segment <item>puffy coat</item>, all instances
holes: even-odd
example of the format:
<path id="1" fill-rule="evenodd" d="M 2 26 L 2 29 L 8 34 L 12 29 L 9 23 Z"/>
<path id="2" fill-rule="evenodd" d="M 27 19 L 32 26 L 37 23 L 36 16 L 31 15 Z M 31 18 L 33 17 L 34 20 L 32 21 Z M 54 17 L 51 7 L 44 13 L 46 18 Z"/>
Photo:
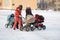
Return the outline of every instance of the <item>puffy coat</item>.
<path id="1" fill-rule="evenodd" d="M 17 9 L 15 12 L 14 16 L 17 17 L 19 17 L 21 14 L 21 12 Z"/>

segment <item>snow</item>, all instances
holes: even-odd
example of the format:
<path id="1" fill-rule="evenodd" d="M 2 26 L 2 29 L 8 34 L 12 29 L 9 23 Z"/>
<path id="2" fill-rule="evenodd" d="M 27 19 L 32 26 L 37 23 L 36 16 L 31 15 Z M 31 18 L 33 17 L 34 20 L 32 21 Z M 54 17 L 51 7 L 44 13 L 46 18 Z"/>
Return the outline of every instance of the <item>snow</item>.
<path id="1" fill-rule="evenodd" d="M 7 21 L 7 16 L 12 13 L 14 13 L 14 10 L 0 10 L 0 40 L 60 40 L 60 34 L 59 36 L 60 32 L 60 11 L 46 10 L 32 10 L 32 12 L 34 15 L 37 14 L 43 15 L 45 18 L 45 22 L 42 24 L 46 25 L 46 30 L 40 30 L 25 32 L 27 31 L 21 31 L 18 29 L 14 30 L 10 28 L 5 28 L 5 25 Z M 25 17 L 25 10 L 22 11 L 22 16 Z"/>

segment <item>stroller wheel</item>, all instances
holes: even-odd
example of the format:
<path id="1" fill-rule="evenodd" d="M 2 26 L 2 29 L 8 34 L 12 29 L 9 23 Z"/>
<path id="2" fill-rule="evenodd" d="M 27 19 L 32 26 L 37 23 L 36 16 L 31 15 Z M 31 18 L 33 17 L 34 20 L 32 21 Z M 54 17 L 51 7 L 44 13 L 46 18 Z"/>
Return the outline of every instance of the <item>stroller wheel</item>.
<path id="1" fill-rule="evenodd" d="M 34 31 L 35 28 L 31 27 L 31 31 Z"/>
<path id="2" fill-rule="evenodd" d="M 8 28 L 8 24 L 5 24 L 5 27 Z"/>
<path id="3" fill-rule="evenodd" d="M 31 31 L 33 31 L 37 28 L 34 26 L 35 25 L 31 26 Z"/>
<path id="4" fill-rule="evenodd" d="M 20 28 L 20 31 L 23 31 L 23 28 Z"/>
<path id="5" fill-rule="evenodd" d="M 38 30 L 42 30 L 41 26 L 37 26 L 39 27 L 37 28 Z"/>
<path id="6" fill-rule="evenodd" d="M 10 25 L 10 28 L 13 28 L 13 25 Z"/>
<path id="7" fill-rule="evenodd" d="M 26 26 L 26 31 L 30 31 L 31 30 L 31 26 L 29 25 Z"/>
<path id="8" fill-rule="evenodd" d="M 44 24 L 42 28 L 43 28 L 44 31 L 46 28 L 46 26 Z"/>
<path id="9" fill-rule="evenodd" d="M 26 31 L 30 31 L 30 27 L 26 27 Z"/>
<path id="10" fill-rule="evenodd" d="M 26 27 L 26 31 L 29 31 L 28 27 L 27 29 Z"/>
<path id="11" fill-rule="evenodd" d="M 22 29 L 25 30 L 26 30 L 26 26 L 23 26 Z"/>
<path id="12" fill-rule="evenodd" d="M 22 29 L 26 31 L 29 31 L 29 27 L 25 26 L 24 25 Z"/>

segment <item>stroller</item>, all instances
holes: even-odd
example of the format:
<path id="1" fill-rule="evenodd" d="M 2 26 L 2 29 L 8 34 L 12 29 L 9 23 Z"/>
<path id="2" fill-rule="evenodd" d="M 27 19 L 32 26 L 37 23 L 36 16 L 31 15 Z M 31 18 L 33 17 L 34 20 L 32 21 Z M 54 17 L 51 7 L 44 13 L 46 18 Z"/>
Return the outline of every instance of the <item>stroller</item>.
<path id="1" fill-rule="evenodd" d="M 43 30 L 41 29 L 45 30 L 46 28 L 46 26 L 44 24 L 43 26 L 44 18 L 42 15 L 35 14 L 35 22 L 30 24 L 31 25 L 35 26 L 31 28 L 32 31 L 37 28 L 39 30 Z"/>
<path id="2" fill-rule="evenodd" d="M 7 16 L 7 24 L 6 22 L 5 26 L 7 29 L 10 25 L 10 28 L 12 28 L 14 23 L 14 14 L 11 14 Z M 18 29 L 18 24 L 16 25 L 17 27 Z"/>
<path id="3" fill-rule="evenodd" d="M 24 26 L 23 29 L 27 30 L 25 31 L 31 31 L 29 30 L 33 31 L 37 28 L 39 30 L 43 30 L 41 29 L 45 30 L 46 28 L 46 26 L 44 24 L 43 26 L 44 18 L 42 15 L 35 14 L 35 22 L 31 23 L 30 22 L 27 26 L 29 27 Z"/>

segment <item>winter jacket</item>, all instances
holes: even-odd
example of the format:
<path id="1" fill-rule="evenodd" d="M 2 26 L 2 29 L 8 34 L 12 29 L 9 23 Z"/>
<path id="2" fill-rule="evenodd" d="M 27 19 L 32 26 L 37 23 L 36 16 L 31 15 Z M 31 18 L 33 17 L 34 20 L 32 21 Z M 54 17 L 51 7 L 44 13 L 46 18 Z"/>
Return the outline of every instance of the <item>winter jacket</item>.
<path id="1" fill-rule="evenodd" d="M 17 10 L 16 8 L 14 16 L 17 17 L 21 16 L 21 12 L 18 8 Z"/>

